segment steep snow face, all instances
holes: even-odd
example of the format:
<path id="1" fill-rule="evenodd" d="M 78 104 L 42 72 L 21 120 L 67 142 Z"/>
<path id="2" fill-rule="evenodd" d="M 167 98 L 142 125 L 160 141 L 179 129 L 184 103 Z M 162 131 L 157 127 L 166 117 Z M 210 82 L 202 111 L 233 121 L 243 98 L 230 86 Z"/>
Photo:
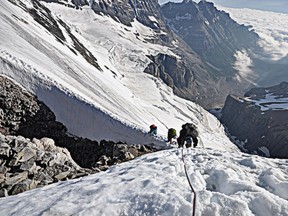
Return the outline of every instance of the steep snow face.
<path id="1" fill-rule="evenodd" d="M 175 56 L 168 47 L 149 43 L 157 34 L 151 29 L 144 26 L 135 20 L 131 27 L 125 26 L 108 17 L 95 14 L 87 5 L 79 10 L 53 3 L 44 3 L 50 10 L 42 9 L 41 5 L 34 5 L 28 0 L 22 0 L 22 6 L 17 6 L 7 1 L 3 2 L 0 9 L 0 19 L 2 24 L 0 28 L 1 37 L 0 46 L 0 65 L 1 73 L 13 79 L 30 91 L 34 93 L 51 108 L 56 115 L 57 119 L 67 126 L 70 133 L 80 136 L 98 140 L 103 139 L 125 141 L 129 143 L 156 143 L 165 145 L 161 140 L 166 137 L 168 128 L 172 127 L 180 131 L 182 123 L 193 122 L 199 126 L 201 146 L 214 147 L 235 151 L 236 148 L 225 135 L 223 128 L 217 120 L 203 109 L 195 104 L 177 97 L 172 92 L 161 80 L 144 73 L 144 69 L 150 61 L 147 55 L 155 55 L 159 53 L 167 53 Z M 33 19 L 31 15 L 37 18 L 37 14 L 54 20 L 54 25 L 49 26 L 50 22 L 45 23 L 45 28 Z M 159 137 L 156 139 L 147 135 L 147 131 L 152 123 L 158 126 Z M 27 9 L 22 11 L 23 3 Z M 37 8 L 36 13 L 32 8 Z"/>
<path id="2" fill-rule="evenodd" d="M 0 215 L 109 215 L 113 216 L 120 215 L 191 215 L 193 210 L 193 196 L 185 174 L 181 149 L 172 149 L 155 153 L 112 167 L 105 172 L 78 179 L 58 183 L 39 189 L 35 189 L 18 195 L 0 199 L 0 205 L 6 208 L 0 208 Z M 262 157 L 238 153 L 226 153 L 215 150 L 201 149 L 184 149 L 184 160 L 188 176 L 196 193 L 196 215 L 235 215 L 239 216 L 266 215 L 275 215 L 288 216 L 288 171 L 288 160 L 260 158 Z"/>

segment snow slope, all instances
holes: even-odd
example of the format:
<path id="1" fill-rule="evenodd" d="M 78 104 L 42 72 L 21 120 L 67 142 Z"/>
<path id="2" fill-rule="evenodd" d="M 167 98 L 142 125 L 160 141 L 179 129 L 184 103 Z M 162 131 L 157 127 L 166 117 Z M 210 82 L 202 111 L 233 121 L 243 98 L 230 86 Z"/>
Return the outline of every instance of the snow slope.
<path id="1" fill-rule="evenodd" d="M 134 160 L 112 167 L 106 171 L 83 178 L 61 182 L 42 188 L 29 191 L 18 195 L 0 199 L 0 215 L 98 215 L 116 216 L 121 215 L 168 215 L 191 215 L 193 210 L 193 197 L 185 173 L 181 149 L 171 149 L 143 156 Z M 239 153 L 225 153 L 217 150 L 201 149 L 184 149 L 184 161 L 186 165 L 188 176 L 196 192 L 196 215 L 208 216 L 213 215 L 225 216 L 229 215 L 242 216 L 256 215 L 261 216 L 288 216 L 288 161 L 281 159 L 271 159 Z"/>
<path id="2" fill-rule="evenodd" d="M 1 36 L 0 45 L 0 70 L 2 74 L 15 80 L 21 85 L 34 93 L 52 109 L 58 120 L 66 125 L 70 133 L 83 137 L 99 140 L 103 139 L 133 143 L 167 145 L 162 141 L 166 136 L 168 129 L 172 127 L 179 131 L 184 123 L 193 122 L 199 126 L 201 145 L 208 147 L 215 147 L 226 150 L 237 151 L 237 149 L 226 136 L 223 128 L 215 118 L 198 105 L 175 96 L 170 88 L 165 85 L 161 80 L 142 72 L 150 61 L 146 55 L 155 55 L 160 52 L 173 54 L 171 50 L 167 47 L 147 42 L 145 38 L 151 39 L 157 34 L 151 29 L 144 26 L 135 20 L 130 27 L 122 25 L 109 17 L 97 15 L 88 7 L 83 7 L 79 10 L 53 3 L 41 2 L 50 9 L 55 20 L 65 21 L 71 32 L 93 55 L 96 59 L 100 69 L 89 64 L 73 46 L 73 41 L 63 26 L 58 23 L 66 39 L 65 43 L 61 43 L 49 32 L 35 21 L 28 13 L 17 6 L 6 0 L 2 2 L 0 10 L 0 32 Z M 159 137 L 158 141 L 146 134 L 152 122 L 158 126 Z M 20 0 L 28 8 L 32 8 L 31 0 Z"/>

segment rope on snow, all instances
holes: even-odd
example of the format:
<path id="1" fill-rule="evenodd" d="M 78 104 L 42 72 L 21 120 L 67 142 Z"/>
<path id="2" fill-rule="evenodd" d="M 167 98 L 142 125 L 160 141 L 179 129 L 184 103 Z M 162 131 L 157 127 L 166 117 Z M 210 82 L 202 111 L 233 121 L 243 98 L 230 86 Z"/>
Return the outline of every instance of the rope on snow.
<path id="1" fill-rule="evenodd" d="M 196 208 L 196 193 L 193 187 L 189 177 L 188 178 L 188 174 L 185 161 L 184 159 L 184 155 L 183 150 L 185 148 L 182 148 L 182 159 L 184 166 L 185 174 L 187 179 L 192 192 L 194 194 L 193 201 L 193 209 L 192 216 L 195 216 Z"/>

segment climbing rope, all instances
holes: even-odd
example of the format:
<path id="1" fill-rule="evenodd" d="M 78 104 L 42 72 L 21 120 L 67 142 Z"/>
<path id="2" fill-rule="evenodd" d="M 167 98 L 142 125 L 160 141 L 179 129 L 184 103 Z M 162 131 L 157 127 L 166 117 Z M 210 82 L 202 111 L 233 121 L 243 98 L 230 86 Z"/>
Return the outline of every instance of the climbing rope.
<path id="1" fill-rule="evenodd" d="M 183 149 L 185 148 L 182 148 L 182 159 L 184 166 L 185 174 L 187 179 L 192 192 L 194 194 L 193 201 L 193 209 L 192 216 L 195 216 L 196 208 L 196 193 L 188 176 L 188 174 L 185 161 L 184 160 L 184 156 Z"/>

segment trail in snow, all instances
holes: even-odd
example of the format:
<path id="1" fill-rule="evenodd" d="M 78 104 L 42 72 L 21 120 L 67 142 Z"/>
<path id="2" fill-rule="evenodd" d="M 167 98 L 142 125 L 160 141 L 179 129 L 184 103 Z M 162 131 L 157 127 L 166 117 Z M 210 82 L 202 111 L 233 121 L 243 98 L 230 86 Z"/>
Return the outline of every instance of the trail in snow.
<path id="1" fill-rule="evenodd" d="M 176 148 L 146 155 L 131 161 L 114 166 L 103 172 L 79 179 L 61 182 L 41 188 L 32 190 L 18 195 L 0 199 L 0 205 L 6 207 L 0 209 L 1 215 L 92 215 L 191 215 L 193 207 L 193 196 L 186 178 L 182 159 L 181 150 Z M 252 215 L 275 215 L 288 216 L 288 199 L 287 195 L 288 185 L 288 160 L 270 159 L 239 153 L 230 153 L 206 149 L 184 149 L 184 158 L 187 168 L 187 172 L 197 194 L 196 215 Z"/>

